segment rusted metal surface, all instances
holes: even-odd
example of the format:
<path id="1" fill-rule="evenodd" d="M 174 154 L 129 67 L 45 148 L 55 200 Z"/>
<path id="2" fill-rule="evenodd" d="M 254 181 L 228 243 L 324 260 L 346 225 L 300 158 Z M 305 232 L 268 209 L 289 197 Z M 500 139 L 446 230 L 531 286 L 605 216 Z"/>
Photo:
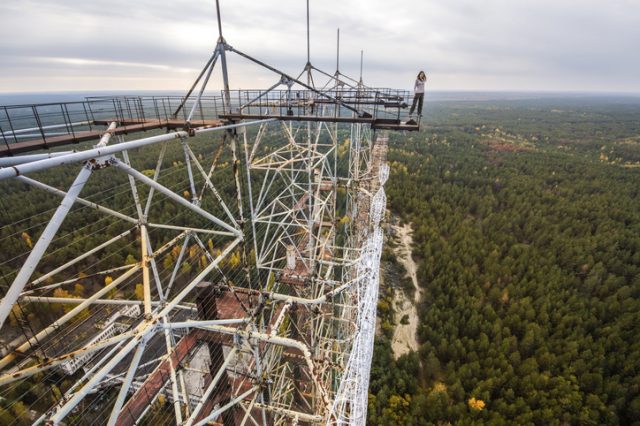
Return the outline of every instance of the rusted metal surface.
<path id="1" fill-rule="evenodd" d="M 157 395 L 164 387 L 170 376 L 170 361 L 177 370 L 200 345 L 204 344 L 208 346 L 211 359 L 210 371 L 204 379 L 204 387 L 208 386 L 224 359 L 223 348 L 234 345 L 233 336 L 200 329 L 193 329 L 182 338 L 175 347 L 170 357 L 160 363 L 131 397 L 124 406 L 117 422 L 117 426 L 132 426 L 138 420 Z M 198 285 L 199 298 L 198 296 L 199 317 L 206 320 L 239 318 L 247 314 L 243 305 L 247 305 L 254 292 L 231 292 L 228 287 L 215 285 L 207 282 L 203 282 Z M 201 420 L 211 413 L 216 405 L 225 405 L 232 397 L 248 390 L 255 385 L 246 377 L 229 377 L 225 372 L 225 376 L 219 383 L 215 393 L 204 405 L 196 420 Z M 230 409 L 221 415 L 224 424 L 235 424 L 242 420 L 242 413 L 235 409 Z M 301 362 L 300 359 L 304 359 L 304 355 L 298 348 L 286 348 L 285 353 L 292 361 Z M 274 307 L 274 311 L 271 317 L 273 322 L 283 308 L 281 304 Z M 266 343 L 260 343 L 261 350 L 265 349 Z"/>
<path id="2" fill-rule="evenodd" d="M 200 320 L 213 320 L 222 319 L 223 312 L 220 312 L 222 306 L 229 305 L 221 300 L 224 293 L 221 289 L 212 283 L 208 282 L 201 282 L 196 289 L 196 301 L 198 308 L 198 315 Z M 203 409 L 199 414 L 196 420 L 202 420 L 211 412 L 216 404 L 226 405 L 230 402 L 232 390 L 230 378 L 226 371 L 224 371 L 217 386 L 217 392 L 206 403 Z M 225 359 L 223 346 L 221 342 L 210 341 L 208 345 L 210 361 L 210 376 L 207 385 L 211 382 L 213 376 L 222 368 Z M 222 414 L 224 424 L 230 424 L 234 423 L 234 415 L 235 409 L 233 408 Z M 230 299 L 232 304 L 238 304 L 235 299 Z M 236 317 L 242 316 L 242 312 Z"/>

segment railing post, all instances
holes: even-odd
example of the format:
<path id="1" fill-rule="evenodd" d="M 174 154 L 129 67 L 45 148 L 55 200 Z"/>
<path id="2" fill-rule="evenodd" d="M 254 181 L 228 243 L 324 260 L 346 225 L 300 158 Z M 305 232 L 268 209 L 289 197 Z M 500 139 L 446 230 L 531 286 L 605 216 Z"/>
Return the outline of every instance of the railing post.
<path id="1" fill-rule="evenodd" d="M 67 133 L 71 133 L 70 129 L 69 124 L 67 121 L 67 116 L 66 116 L 63 103 L 60 103 L 59 105 L 61 109 L 62 116 Z"/>
<path id="2" fill-rule="evenodd" d="M 155 96 L 152 97 L 154 107 L 158 121 L 161 122 L 160 114 L 159 111 L 157 103 L 157 100 Z"/>
<path id="3" fill-rule="evenodd" d="M 140 112 L 143 122 L 146 122 L 147 121 L 146 116 L 144 109 L 144 99 L 143 97 L 139 97 L 138 99 L 137 97 L 137 103 L 139 104 Z"/>
<path id="4" fill-rule="evenodd" d="M 12 136 L 13 134 L 14 143 L 17 142 L 17 139 L 11 118 L 7 110 L 7 107 L 3 107 L 4 109 L 5 114 L 7 118 L 8 123 L 11 130 Z"/>
<path id="5" fill-rule="evenodd" d="M 182 110 L 184 121 L 186 122 L 188 118 L 185 108 L 182 109 Z M 183 99 L 182 103 L 183 101 L 185 104 L 185 106 L 188 101 L 188 99 Z"/>
<path id="6" fill-rule="evenodd" d="M 44 147 L 48 149 L 47 143 L 46 142 L 46 138 L 39 115 L 38 114 L 36 105 L 32 105 L 32 111 L 41 135 L 42 135 Z"/>
<path id="7" fill-rule="evenodd" d="M 71 133 L 74 140 L 76 139 L 75 132 L 73 128 L 73 123 L 71 117 L 69 113 L 68 108 L 66 103 L 62 104 L 61 104 L 63 108 L 63 116 L 66 112 L 65 126 L 67 118 L 69 123 L 68 128 L 70 129 L 70 133 Z"/>
<path id="8" fill-rule="evenodd" d="M 7 148 L 7 153 L 10 157 L 12 155 L 10 147 L 6 138 L 3 130 L 1 126 L 0 127 L 0 134 L 2 134 L 2 137 L 5 144 Z"/>
<path id="9" fill-rule="evenodd" d="M 128 100 L 128 98 L 125 98 L 124 101 L 128 115 L 128 118 L 133 121 L 134 117 L 130 107 Z"/>
<path id="10" fill-rule="evenodd" d="M 89 123 L 89 130 L 92 130 L 92 120 L 89 119 L 89 116 L 87 112 L 87 107 L 86 102 L 82 102 L 82 104 L 85 116 L 85 121 Z M 90 104 L 89 105 L 90 107 Z"/>
<path id="11" fill-rule="evenodd" d="M 116 101 L 114 97 L 112 100 L 113 108 L 113 110 L 117 120 L 121 125 L 122 121 L 119 116 L 117 107 L 116 106 Z"/>
<path id="12" fill-rule="evenodd" d="M 169 111 L 172 111 L 171 104 L 171 98 L 169 97 L 167 98 L 166 98 L 169 109 Z M 167 114 L 166 107 L 164 100 L 163 98 L 163 107 L 165 110 L 165 115 L 167 118 L 171 115 Z"/>

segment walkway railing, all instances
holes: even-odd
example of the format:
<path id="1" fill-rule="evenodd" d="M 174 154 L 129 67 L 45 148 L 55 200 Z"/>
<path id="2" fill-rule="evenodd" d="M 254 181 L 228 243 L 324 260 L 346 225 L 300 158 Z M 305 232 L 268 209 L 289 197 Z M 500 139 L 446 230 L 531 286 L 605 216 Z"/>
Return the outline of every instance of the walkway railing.
<path id="1" fill-rule="evenodd" d="M 122 132 L 127 133 L 165 127 L 173 129 L 190 127 L 211 126 L 218 120 L 231 120 L 274 118 L 284 120 L 341 122 L 370 124 L 374 126 L 397 126 L 397 130 L 418 130 L 418 124 L 407 125 L 409 106 L 412 100 L 410 92 L 391 89 L 355 89 L 347 87 L 338 87 L 317 92 L 309 90 L 239 90 L 229 92 L 229 103 L 225 106 L 224 93 L 198 98 L 193 96 L 186 100 L 179 96 L 142 96 L 88 97 L 84 101 L 22 105 L 0 106 L 0 156 L 80 142 L 99 138 L 106 125 L 114 121 L 120 126 L 130 126 Z"/>

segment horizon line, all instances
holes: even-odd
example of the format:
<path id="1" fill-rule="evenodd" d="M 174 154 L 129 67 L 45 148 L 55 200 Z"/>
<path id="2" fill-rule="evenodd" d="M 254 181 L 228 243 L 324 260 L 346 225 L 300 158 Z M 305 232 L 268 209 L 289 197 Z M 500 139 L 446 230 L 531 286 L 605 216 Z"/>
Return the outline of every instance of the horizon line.
<path id="1" fill-rule="evenodd" d="M 510 89 L 438 89 L 428 90 L 427 93 L 467 93 L 488 94 L 492 93 L 509 94 L 596 94 L 604 95 L 606 94 L 615 95 L 640 96 L 640 90 L 623 91 L 619 90 L 601 89 L 577 89 L 565 90 L 543 89 Z M 165 93 L 174 92 L 185 92 L 188 90 L 182 89 L 115 89 L 111 90 L 97 89 L 80 89 L 76 90 L 52 90 L 0 91 L 0 95 L 18 95 L 41 94 L 64 94 L 87 93 L 121 93 L 125 92 L 130 93 L 161 92 Z M 254 90 L 252 89 L 231 89 L 232 91 L 241 90 Z M 215 92 L 224 90 L 222 89 L 211 89 Z"/>

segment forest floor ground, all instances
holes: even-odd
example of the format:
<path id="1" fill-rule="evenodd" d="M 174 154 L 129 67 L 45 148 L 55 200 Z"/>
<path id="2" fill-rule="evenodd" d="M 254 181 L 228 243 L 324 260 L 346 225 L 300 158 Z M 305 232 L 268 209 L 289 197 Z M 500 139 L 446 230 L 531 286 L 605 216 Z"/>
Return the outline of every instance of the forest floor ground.
<path id="1" fill-rule="evenodd" d="M 412 257 L 413 232 L 411 223 L 407 223 L 402 226 L 398 225 L 391 225 L 394 232 L 394 238 L 397 244 L 394 248 L 394 252 L 398 260 L 405 268 L 411 280 L 415 290 L 412 301 L 402 288 L 396 287 L 394 296 L 395 310 L 395 321 L 396 325 L 392 341 L 392 347 L 394 355 L 396 359 L 402 355 L 412 351 L 417 351 L 419 346 L 416 337 L 418 322 L 418 316 L 416 307 L 421 298 L 422 291 L 417 282 L 417 266 Z M 405 315 L 409 318 L 405 325 L 400 322 Z"/>

